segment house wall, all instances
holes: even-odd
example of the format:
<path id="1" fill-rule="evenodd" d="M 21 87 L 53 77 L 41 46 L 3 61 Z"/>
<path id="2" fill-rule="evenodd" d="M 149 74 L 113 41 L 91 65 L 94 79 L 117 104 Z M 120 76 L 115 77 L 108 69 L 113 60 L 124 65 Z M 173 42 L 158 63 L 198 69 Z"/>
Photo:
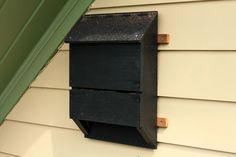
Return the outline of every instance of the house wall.
<path id="1" fill-rule="evenodd" d="M 236 21 L 235 19 L 236 1 L 232 0 L 211 0 L 207 1 L 197 0 L 134 0 L 130 1 L 124 0 L 96 0 L 88 14 L 121 12 L 150 11 L 157 10 L 159 13 L 159 33 L 168 33 L 171 37 L 171 44 L 159 46 L 158 55 L 158 116 L 169 118 L 169 127 L 165 129 L 158 129 L 158 149 L 154 150 L 94 140 L 84 138 L 82 133 L 69 117 L 69 70 L 68 45 L 64 44 L 55 56 L 36 79 L 9 115 L 3 124 L 0 128 L 0 157 L 12 157 L 16 156 L 31 157 L 63 157 L 67 156 L 74 157 L 82 156 L 115 157 L 171 157 L 175 156 L 188 157 L 236 157 L 236 74 L 235 70 L 236 64 Z"/>

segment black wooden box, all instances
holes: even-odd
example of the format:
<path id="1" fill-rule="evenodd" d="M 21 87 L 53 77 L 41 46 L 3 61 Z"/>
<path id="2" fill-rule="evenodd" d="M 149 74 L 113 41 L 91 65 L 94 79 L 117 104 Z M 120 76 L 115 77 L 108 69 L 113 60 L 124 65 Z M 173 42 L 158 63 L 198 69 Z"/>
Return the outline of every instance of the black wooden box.
<path id="1" fill-rule="evenodd" d="M 157 132 L 155 120 L 157 115 L 157 44 L 156 36 L 157 36 L 157 12 L 142 12 L 140 13 L 128 13 L 84 16 L 73 28 L 66 38 L 65 41 L 70 43 L 70 85 L 72 89 L 70 92 L 70 116 L 76 123 L 84 133 L 85 137 L 102 140 L 152 148 L 156 148 L 157 140 Z"/>

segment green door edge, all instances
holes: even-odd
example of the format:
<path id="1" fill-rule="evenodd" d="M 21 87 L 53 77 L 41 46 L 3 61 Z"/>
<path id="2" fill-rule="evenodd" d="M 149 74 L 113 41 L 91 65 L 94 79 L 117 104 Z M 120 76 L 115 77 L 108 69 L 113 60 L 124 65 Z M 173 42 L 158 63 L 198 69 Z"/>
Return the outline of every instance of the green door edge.
<path id="1" fill-rule="evenodd" d="M 57 51 L 58 46 L 62 43 L 64 38 L 66 35 L 77 21 L 86 11 L 89 6 L 94 0 L 68 0 L 64 6 L 57 15 L 52 23 L 42 37 L 37 43 L 34 48 L 27 57 L 22 64 L 18 69 L 11 80 L 6 87 L 2 92 L 0 96 L 0 124 L 2 123 L 7 115 L 16 104 L 27 89 L 31 83 L 41 70 L 48 61 Z"/>

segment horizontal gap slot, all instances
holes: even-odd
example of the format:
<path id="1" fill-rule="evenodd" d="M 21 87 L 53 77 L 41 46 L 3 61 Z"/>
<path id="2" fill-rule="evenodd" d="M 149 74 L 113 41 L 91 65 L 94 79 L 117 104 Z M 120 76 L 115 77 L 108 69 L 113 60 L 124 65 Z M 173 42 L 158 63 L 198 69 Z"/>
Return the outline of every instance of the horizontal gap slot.
<path id="1" fill-rule="evenodd" d="M 115 90 L 103 89 L 89 88 L 74 87 L 72 87 L 72 89 L 83 90 L 83 89 L 86 90 L 103 91 L 107 91 L 121 93 L 131 93 L 132 95 L 132 93 L 136 94 L 140 94 L 143 92 L 137 91 L 133 91 L 119 90 Z"/>

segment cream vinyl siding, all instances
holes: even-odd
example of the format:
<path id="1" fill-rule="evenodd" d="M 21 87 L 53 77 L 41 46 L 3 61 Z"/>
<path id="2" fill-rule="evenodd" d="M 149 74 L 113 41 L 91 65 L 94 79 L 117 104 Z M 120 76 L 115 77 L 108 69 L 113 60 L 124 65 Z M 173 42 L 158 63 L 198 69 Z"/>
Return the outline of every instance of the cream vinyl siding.
<path id="1" fill-rule="evenodd" d="M 169 0 L 152 1 L 150 0 L 137 0 L 131 1 L 119 0 L 97 0 L 92 6 L 88 14 L 123 12 L 151 11 L 156 10 L 159 12 L 159 33 L 169 33 L 171 37 L 171 43 L 168 45 L 163 45 L 159 47 L 158 56 L 158 116 L 168 118 L 170 126 L 166 129 L 158 129 L 158 149 L 154 150 L 94 140 L 84 138 L 82 133 L 69 117 L 69 45 L 64 43 L 58 52 L 35 80 L 9 115 L 4 123 L 0 128 L 0 152 L 23 157 L 63 157 L 68 156 L 73 157 L 84 156 L 91 157 L 95 156 L 102 157 L 110 157 L 111 155 L 115 157 L 171 157 L 175 156 L 188 157 L 236 157 L 236 109 L 236 75 L 235 71 L 236 63 L 236 19 L 236 1 L 232 0 L 211 1 Z"/>
<path id="2" fill-rule="evenodd" d="M 155 156 L 168 157 L 178 156 L 185 157 L 227 157 L 235 157 L 235 154 L 208 150 L 189 147 L 175 145 L 171 144 L 159 143 L 157 150 L 153 150 L 137 147 L 121 145 L 122 144 L 109 143 L 95 140 L 85 139 L 81 131 L 75 130 L 65 129 L 48 126 L 38 125 L 32 124 L 6 120 L 0 131 L 1 131 L 0 138 L 1 138 L 0 145 L 1 149 L 7 152 L 11 152 L 13 154 L 17 154 L 24 157 L 63 157 L 68 156 L 73 157 L 84 156 L 91 157 L 95 156 L 100 157 L 119 157 L 123 156 L 132 157 L 151 157 Z M 19 142 L 15 141 L 21 141 L 19 146 Z"/>
<path id="3" fill-rule="evenodd" d="M 19 156 L 8 154 L 0 152 L 0 157 L 19 157 Z"/>
<path id="4" fill-rule="evenodd" d="M 211 100 L 228 101 L 236 102 L 236 73 L 234 67 L 236 67 L 236 51 L 198 51 L 200 50 L 192 51 L 184 51 L 162 51 L 158 52 L 158 96 L 199 99 Z M 63 50 L 56 54 L 56 55 L 51 61 L 49 66 L 43 70 L 42 74 L 33 82 L 32 87 L 58 88 L 63 89 L 69 89 L 69 55 L 68 50 Z M 65 48 L 66 46 L 62 47 Z"/>
<path id="5" fill-rule="evenodd" d="M 166 129 L 158 129 L 158 141 L 160 142 L 209 149 L 231 152 L 236 152 L 235 148 L 236 142 L 236 128 L 231 125 L 235 123 L 236 115 L 236 103 L 207 101 L 171 98 L 163 97 L 159 97 L 158 102 L 158 115 L 162 117 L 168 117 L 169 121 L 169 127 Z M 25 94 L 17 105 L 7 118 L 9 120 L 19 121 L 33 124 L 37 124 L 76 130 L 80 131 L 76 125 L 69 118 L 69 92 L 65 90 L 38 88 L 30 88 Z"/>
<path id="6" fill-rule="evenodd" d="M 101 9 L 91 9 L 90 14 L 110 13 L 119 12 L 127 12 L 150 11 L 159 11 L 159 33 L 166 33 L 170 34 L 171 38 L 171 43 L 167 46 L 160 46 L 159 49 L 162 50 L 236 50 L 236 29 L 235 12 L 236 4 L 236 0 L 222 0 L 218 1 L 210 0 L 212 1 L 207 1 L 191 3 L 179 3 L 160 5 L 152 5 L 136 6 L 107 8 Z"/>
<path id="7" fill-rule="evenodd" d="M 31 86 L 34 87 L 56 88 L 63 89 L 69 89 L 69 55 L 68 50 L 69 52 L 69 48 L 68 46 L 67 50 L 63 51 L 62 50 L 58 51 L 48 64 L 50 65 L 48 66 L 46 66 L 42 71 L 40 75 L 35 80 L 32 84 Z M 64 45 L 63 48 L 65 47 Z"/>
<path id="8" fill-rule="evenodd" d="M 116 7 L 122 7 L 133 6 L 137 6 L 142 5 L 140 6 L 146 5 L 161 4 L 165 4 L 172 3 L 170 4 L 179 3 L 185 3 L 206 1 L 208 0 L 131 0 L 133 1 L 121 0 L 116 1 L 112 0 L 96 0 L 91 6 L 91 8 L 99 8 Z"/>

